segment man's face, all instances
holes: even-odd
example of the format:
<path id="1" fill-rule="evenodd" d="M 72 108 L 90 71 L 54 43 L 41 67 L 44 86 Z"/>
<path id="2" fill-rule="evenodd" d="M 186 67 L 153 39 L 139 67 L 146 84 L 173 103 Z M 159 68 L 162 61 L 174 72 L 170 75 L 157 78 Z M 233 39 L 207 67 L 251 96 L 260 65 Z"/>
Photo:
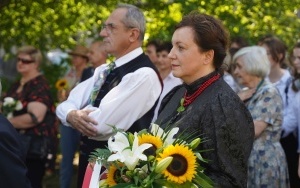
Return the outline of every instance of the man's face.
<path id="1" fill-rule="evenodd" d="M 100 36 L 103 37 L 103 41 L 105 45 L 105 49 L 107 53 L 111 54 L 118 58 L 126 54 L 127 53 L 127 49 L 129 48 L 131 43 L 129 39 L 131 34 L 131 29 L 125 26 L 123 22 L 121 20 L 124 18 L 127 11 L 125 8 L 119 8 L 115 10 L 114 10 L 109 17 L 105 22 L 104 26 L 100 32 Z"/>

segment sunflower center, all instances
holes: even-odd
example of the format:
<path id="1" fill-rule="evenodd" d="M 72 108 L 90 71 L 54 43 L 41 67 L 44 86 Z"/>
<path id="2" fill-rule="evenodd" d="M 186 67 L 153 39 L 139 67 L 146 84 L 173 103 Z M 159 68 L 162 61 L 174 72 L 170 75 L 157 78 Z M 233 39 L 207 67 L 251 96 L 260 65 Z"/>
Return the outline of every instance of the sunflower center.
<path id="1" fill-rule="evenodd" d="M 173 159 L 171 163 L 168 167 L 167 169 L 172 175 L 176 176 L 180 176 L 185 174 L 187 170 L 188 166 L 188 163 L 185 157 L 181 155 L 177 154 L 173 154 L 175 155 L 172 155 Z"/>
<path id="2" fill-rule="evenodd" d="M 151 156 L 149 155 L 155 156 L 156 155 L 156 151 L 157 149 L 154 145 L 144 151 L 143 153 L 147 156 Z"/>

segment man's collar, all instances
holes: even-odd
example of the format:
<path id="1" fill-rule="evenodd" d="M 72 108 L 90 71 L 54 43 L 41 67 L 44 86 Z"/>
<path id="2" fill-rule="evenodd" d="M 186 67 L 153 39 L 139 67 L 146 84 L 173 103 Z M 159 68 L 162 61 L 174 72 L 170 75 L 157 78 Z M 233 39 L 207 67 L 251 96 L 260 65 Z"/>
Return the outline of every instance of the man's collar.
<path id="1" fill-rule="evenodd" d="M 134 59 L 143 53 L 143 51 L 141 47 L 139 47 L 137 48 L 123 56 L 116 60 L 115 61 L 116 67 L 119 67 Z"/>

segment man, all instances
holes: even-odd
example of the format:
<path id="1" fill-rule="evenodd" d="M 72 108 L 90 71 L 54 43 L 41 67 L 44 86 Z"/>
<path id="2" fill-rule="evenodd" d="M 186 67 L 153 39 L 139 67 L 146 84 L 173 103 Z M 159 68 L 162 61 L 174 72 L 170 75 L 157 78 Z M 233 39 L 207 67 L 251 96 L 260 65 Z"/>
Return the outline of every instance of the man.
<path id="1" fill-rule="evenodd" d="M 101 41 L 95 40 L 97 41 L 92 42 L 88 54 L 89 60 L 92 66 L 85 69 L 82 74 L 81 81 L 83 81 L 89 78 L 94 74 L 94 70 L 99 66 L 105 63 L 108 56 L 107 52 L 105 51 L 105 47 L 103 42 Z"/>
<path id="2" fill-rule="evenodd" d="M 143 52 L 141 46 L 144 38 L 145 28 L 145 20 L 143 15 L 138 8 L 132 5 L 121 4 L 111 14 L 104 24 L 100 34 L 105 45 L 106 52 L 116 57 L 115 63 L 116 68 L 112 70 L 107 68 L 114 67 L 108 64 L 102 65 L 96 69 L 93 77 L 81 83 L 72 90 L 67 100 L 57 107 L 57 115 L 62 122 L 67 126 L 71 126 L 79 131 L 86 136 L 80 148 L 80 155 L 78 177 L 78 187 L 81 187 L 90 152 L 94 151 L 95 148 L 106 147 L 108 138 L 113 135 L 113 130 L 109 125 L 113 125 L 118 128 L 134 132 L 148 127 L 153 117 L 154 109 L 162 89 L 159 74 L 150 60 Z M 92 98 L 91 91 L 95 91 L 99 82 L 101 83 L 96 99 Z M 111 70 L 106 79 L 102 81 L 104 73 Z"/>
<path id="3" fill-rule="evenodd" d="M 25 164 L 25 159 L 26 157 L 25 150 L 22 146 L 20 136 L 11 123 L 0 113 L 0 138 L 1 136 L 0 145 L 0 151 L 1 155 L 0 166 L 1 171 L 0 172 L 0 181 L 1 187 L 21 187 L 28 188 L 32 187 L 29 180 L 26 175 L 27 173 L 27 168 Z M 0 81 L 0 97 L 2 89 Z"/>

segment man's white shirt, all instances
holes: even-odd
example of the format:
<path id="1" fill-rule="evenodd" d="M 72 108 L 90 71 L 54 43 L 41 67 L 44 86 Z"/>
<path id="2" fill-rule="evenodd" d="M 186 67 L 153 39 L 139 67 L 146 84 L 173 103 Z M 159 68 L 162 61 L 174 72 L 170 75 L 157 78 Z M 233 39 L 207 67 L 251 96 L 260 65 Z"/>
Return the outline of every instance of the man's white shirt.
<path id="1" fill-rule="evenodd" d="M 67 126 L 72 126 L 67 122 L 66 118 L 69 112 L 73 110 L 88 109 L 95 110 L 88 115 L 97 121 L 98 125 L 95 126 L 97 130 L 98 136 L 91 139 L 100 140 L 107 140 L 112 134 L 112 129 L 109 125 L 114 125 L 119 129 L 128 130 L 133 123 L 140 118 L 151 109 L 160 95 L 162 88 L 157 74 L 153 69 L 146 67 L 141 68 L 131 73 L 126 74 L 118 85 L 108 92 L 102 100 L 98 107 L 94 107 L 87 103 L 89 103 L 90 94 L 93 88 L 95 82 L 100 72 L 104 70 L 107 66 L 107 63 L 96 68 L 93 76 L 85 81 L 77 85 L 70 93 L 68 99 L 59 105 L 56 110 L 56 114 L 63 124 Z M 127 63 L 143 53 L 142 48 L 138 48 L 123 56 L 115 61 L 116 68 L 121 66 Z"/>

